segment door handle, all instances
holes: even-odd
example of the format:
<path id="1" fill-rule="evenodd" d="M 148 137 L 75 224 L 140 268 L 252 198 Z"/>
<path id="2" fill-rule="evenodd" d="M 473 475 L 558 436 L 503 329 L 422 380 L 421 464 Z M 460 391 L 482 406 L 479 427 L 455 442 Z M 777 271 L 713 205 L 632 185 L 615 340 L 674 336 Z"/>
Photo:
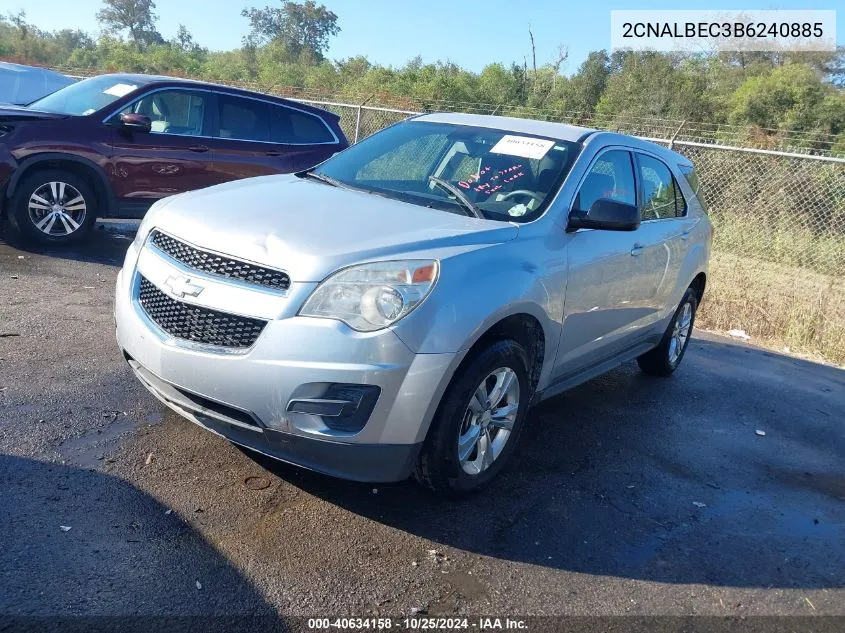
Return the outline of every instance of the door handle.
<path id="1" fill-rule="evenodd" d="M 272 157 L 276 157 L 281 156 L 281 151 L 271 150 L 266 152 L 266 155 Z"/>
<path id="2" fill-rule="evenodd" d="M 204 145 L 192 145 L 188 147 L 189 151 L 200 153 L 207 152 L 209 149 L 209 147 Z"/>
<path id="3" fill-rule="evenodd" d="M 636 243 L 631 250 L 630 253 L 633 256 L 639 256 L 645 248 L 643 244 Z"/>
<path id="4" fill-rule="evenodd" d="M 691 230 L 685 230 L 680 236 L 681 239 L 683 240 L 687 240 L 689 239 L 691 234 Z"/>

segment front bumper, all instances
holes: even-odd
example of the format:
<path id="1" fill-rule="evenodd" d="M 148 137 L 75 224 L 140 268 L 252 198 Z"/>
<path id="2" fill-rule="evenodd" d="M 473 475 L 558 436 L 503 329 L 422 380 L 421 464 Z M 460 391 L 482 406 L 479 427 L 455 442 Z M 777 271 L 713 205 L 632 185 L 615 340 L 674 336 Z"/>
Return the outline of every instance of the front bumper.
<path id="1" fill-rule="evenodd" d="M 118 343 L 139 380 L 160 400 L 188 419 L 238 444 L 269 456 L 335 476 L 362 481 L 398 481 L 409 475 L 435 409 L 458 357 L 454 354 L 414 354 L 391 330 L 362 334 L 337 321 L 296 316 L 296 312 L 315 284 L 294 284 L 284 296 L 261 294 L 250 298 L 248 288 L 232 286 L 225 280 L 204 275 L 143 248 L 136 265 L 133 245 L 117 281 L 115 312 Z M 228 293 L 238 300 L 231 305 L 245 306 L 267 319 L 271 310 L 275 313 L 251 348 L 238 354 L 209 349 L 163 335 L 149 320 L 136 299 L 139 270 L 162 290 L 162 277 L 171 273 L 188 275 L 206 288 L 200 296 L 219 310 Z M 329 384 L 375 385 L 381 392 L 365 425 L 357 433 L 328 429 L 320 416 L 289 411 L 291 400 L 319 398 Z"/>

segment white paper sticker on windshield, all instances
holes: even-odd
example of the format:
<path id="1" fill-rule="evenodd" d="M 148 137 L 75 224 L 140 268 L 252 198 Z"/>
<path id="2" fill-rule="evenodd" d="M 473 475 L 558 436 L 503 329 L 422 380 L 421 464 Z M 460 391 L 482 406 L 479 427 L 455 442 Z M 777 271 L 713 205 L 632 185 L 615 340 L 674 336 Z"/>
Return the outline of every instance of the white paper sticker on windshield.
<path id="1" fill-rule="evenodd" d="M 137 86 L 123 83 L 118 83 L 103 91 L 103 94 L 106 94 L 118 97 L 119 98 L 124 96 L 128 94 L 137 88 Z"/>
<path id="2" fill-rule="evenodd" d="M 490 151 L 490 153 L 503 154 L 538 160 L 543 158 L 546 154 L 556 143 L 552 140 L 546 140 L 537 138 L 511 135 L 505 135 Z"/>

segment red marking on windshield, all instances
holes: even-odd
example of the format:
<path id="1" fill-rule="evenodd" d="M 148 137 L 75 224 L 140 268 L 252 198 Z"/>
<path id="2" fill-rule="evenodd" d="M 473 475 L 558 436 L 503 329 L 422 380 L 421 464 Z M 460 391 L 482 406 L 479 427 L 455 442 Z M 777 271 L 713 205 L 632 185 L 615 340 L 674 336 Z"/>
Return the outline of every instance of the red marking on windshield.
<path id="1" fill-rule="evenodd" d="M 522 164 L 517 164 L 505 169 L 499 170 L 493 172 L 490 166 L 483 167 L 478 174 L 471 175 L 464 180 L 458 182 L 458 186 L 464 189 L 471 189 L 477 192 L 491 194 L 501 189 L 504 183 L 505 184 L 516 180 L 526 175 Z M 493 183 L 497 183 L 494 188 Z M 489 177 L 485 178 L 489 173 Z"/>

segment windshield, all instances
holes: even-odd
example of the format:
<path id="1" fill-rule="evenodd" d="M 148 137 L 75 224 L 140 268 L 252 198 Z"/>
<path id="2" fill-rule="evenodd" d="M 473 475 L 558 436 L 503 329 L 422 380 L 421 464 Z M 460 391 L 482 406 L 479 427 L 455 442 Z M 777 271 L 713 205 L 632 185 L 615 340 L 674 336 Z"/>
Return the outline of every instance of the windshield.
<path id="1" fill-rule="evenodd" d="M 528 222 L 540 216 L 562 183 L 581 146 L 576 143 L 473 126 L 410 121 L 393 126 L 370 137 L 328 160 L 313 170 L 315 174 L 330 178 L 343 185 L 426 206 L 503 221 Z"/>
<path id="2" fill-rule="evenodd" d="M 61 89 L 47 96 L 30 103 L 28 107 L 36 110 L 71 115 L 88 115 L 109 105 L 118 99 L 137 89 L 140 84 L 131 82 L 124 78 L 112 76 L 101 76 L 84 80 Z"/>

